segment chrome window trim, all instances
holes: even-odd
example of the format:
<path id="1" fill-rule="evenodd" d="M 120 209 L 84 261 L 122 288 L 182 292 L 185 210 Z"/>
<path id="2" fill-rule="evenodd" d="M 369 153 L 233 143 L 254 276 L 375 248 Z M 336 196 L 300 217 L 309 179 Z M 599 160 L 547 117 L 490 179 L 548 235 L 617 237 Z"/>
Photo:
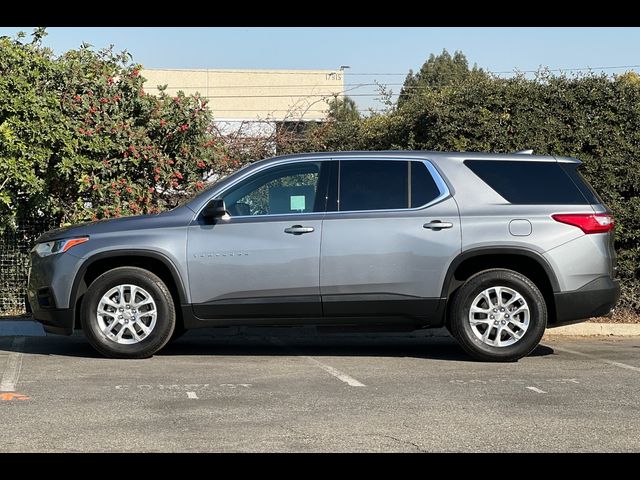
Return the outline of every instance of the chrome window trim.
<path id="1" fill-rule="evenodd" d="M 278 214 L 254 215 L 229 216 L 229 220 L 236 219 L 260 219 L 274 217 L 289 217 L 293 216 L 350 214 L 415 212 L 432 206 L 440 202 L 451 195 L 447 185 L 440 173 L 430 161 L 425 159 L 413 159 L 409 157 L 376 157 L 370 158 L 359 156 L 362 160 L 357 161 L 387 161 L 392 160 L 396 161 L 419 162 L 423 163 L 431 175 L 440 193 L 436 198 L 425 204 L 419 207 L 395 209 L 357 210 L 350 210 L 346 211 L 338 210 L 329 210 L 321 212 L 292 213 Z M 194 220 L 198 218 L 201 212 L 210 200 L 224 195 L 231 189 L 241 182 L 268 169 L 277 167 L 288 164 L 293 164 L 306 162 L 347 161 L 351 159 L 348 157 L 343 158 L 329 157 L 313 157 L 296 160 L 288 159 L 282 161 L 267 165 L 249 174 L 243 176 L 220 192 L 210 198 L 196 214 Z"/>

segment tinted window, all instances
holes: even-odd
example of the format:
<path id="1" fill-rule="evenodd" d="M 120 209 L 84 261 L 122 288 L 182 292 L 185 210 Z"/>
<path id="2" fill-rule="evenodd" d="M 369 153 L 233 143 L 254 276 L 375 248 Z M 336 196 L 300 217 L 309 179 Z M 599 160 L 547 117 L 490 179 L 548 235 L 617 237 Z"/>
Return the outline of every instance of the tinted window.
<path id="1" fill-rule="evenodd" d="M 590 204 L 599 204 L 603 203 L 599 196 L 597 194 L 582 175 L 579 170 L 580 170 L 581 164 L 571 163 L 561 163 L 561 167 L 572 180 Z"/>
<path id="2" fill-rule="evenodd" d="M 408 194 L 408 161 L 377 161 L 347 160 L 340 163 L 339 210 L 344 211 L 375 210 L 388 209 L 398 209 L 407 208 L 409 203 Z"/>
<path id="3" fill-rule="evenodd" d="M 411 207 L 414 208 L 422 206 L 437 198 L 441 194 L 434 180 L 426 166 L 423 162 L 412 161 L 411 164 Z"/>
<path id="4" fill-rule="evenodd" d="M 588 203 L 581 191 L 557 162 L 507 161 L 477 160 L 467 160 L 463 162 L 477 175 L 492 188 L 509 202 L 515 204 L 584 204 Z"/>
<path id="5" fill-rule="evenodd" d="M 324 211 L 324 194 L 315 195 L 318 188 L 321 166 L 320 162 L 303 162 L 295 164 L 289 164 L 271 168 L 250 177 L 234 187 L 223 196 L 228 210 L 231 216 L 247 216 L 298 213 L 307 213 L 317 211 Z"/>

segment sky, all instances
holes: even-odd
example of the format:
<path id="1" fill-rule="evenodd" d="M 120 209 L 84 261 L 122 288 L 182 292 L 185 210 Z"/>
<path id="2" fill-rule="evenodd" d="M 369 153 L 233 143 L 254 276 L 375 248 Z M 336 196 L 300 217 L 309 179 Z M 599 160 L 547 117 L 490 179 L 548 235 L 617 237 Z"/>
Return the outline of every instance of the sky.
<path id="1" fill-rule="evenodd" d="M 417 70 L 431 53 L 439 53 L 446 48 L 450 53 L 460 49 L 472 64 L 494 72 L 506 72 L 535 70 L 542 66 L 566 69 L 637 65 L 633 68 L 605 69 L 610 74 L 633 70 L 640 71 L 640 28 L 584 28 L 580 27 L 534 28 L 509 28 L 487 27 L 470 28 L 436 27 L 413 28 L 405 27 L 259 27 L 137 27 L 133 28 L 113 27 L 51 27 L 44 43 L 58 53 L 79 47 L 84 41 L 100 49 L 114 43 L 116 50 L 127 49 L 137 62 L 148 68 L 329 69 L 336 69 L 343 65 L 347 66 L 345 82 L 361 109 L 382 107 L 377 98 L 377 87 L 369 84 L 380 82 L 397 94 L 409 69 Z M 0 34 L 12 36 L 20 30 L 30 33 L 33 27 L 2 27 Z"/>

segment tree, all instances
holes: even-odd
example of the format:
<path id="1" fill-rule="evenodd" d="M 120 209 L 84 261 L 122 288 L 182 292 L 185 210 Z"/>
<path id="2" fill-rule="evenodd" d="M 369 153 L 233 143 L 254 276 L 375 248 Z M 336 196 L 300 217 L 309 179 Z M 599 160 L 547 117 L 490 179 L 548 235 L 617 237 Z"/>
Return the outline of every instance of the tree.
<path id="1" fill-rule="evenodd" d="M 466 56 L 462 52 L 456 51 L 452 57 L 445 48 L 442 53 L 438 55 L 431 54 L 419 71 L 415 75 L 411 69 L 406 78 L 400 93 L 398 104 L 399 107 L 408 100 L 417 96 L 426 89 L 433 89 L 452 85 L 458 82 L 466 80 L 471 74 L 482 75 L 486 74 L 475 65 L 470 70 Z"/>
<path id="2" fill-rule="evenodd" d="M 329 108 L 328 117 L 333 120 L 340 122 L 356 121 L 361 117 L 355 101 L 346 95 L 343 99 L 336 97 L 329 102 Z"/>

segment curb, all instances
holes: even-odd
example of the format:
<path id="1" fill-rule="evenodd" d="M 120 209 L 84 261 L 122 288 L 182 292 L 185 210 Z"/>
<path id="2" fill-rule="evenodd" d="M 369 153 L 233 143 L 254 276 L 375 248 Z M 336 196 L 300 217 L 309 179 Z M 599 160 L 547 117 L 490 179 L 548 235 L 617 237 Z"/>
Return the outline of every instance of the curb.
<path id="1" fill-rule="evenodd" d="M 640 336 L 640 324 L 606 323 L 582 323 L 547 329 L 544 337 L 559 336 L 617 336 L 621 337 Z"/>

